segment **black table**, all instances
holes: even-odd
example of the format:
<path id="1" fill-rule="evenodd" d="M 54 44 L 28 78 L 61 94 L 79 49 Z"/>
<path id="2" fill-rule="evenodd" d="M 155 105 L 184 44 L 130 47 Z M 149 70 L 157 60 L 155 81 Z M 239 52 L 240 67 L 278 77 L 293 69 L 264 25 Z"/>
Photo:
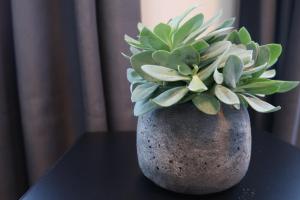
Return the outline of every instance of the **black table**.
<path id="1" fill-rule="evenodd" d="M 134 133 L 109 133 L 105 134 L 89 133 L 85 134 L 39 182 L 35 185 L 23 196 L 22 200 L 125 200 L 188 200 L 192 199 L 205 200 L 294 200 L 300 199 L 300 150 L 274 138 L 268 134 L 253 131 L 253 150 L 250 168 L 246 176 L 240 184 L 226 191 L 217 194 L 202 196 L 191 196 L 178 194 L 166 191 L 154 185 L 143 176 L 138 168 L 136 154 Z"/>

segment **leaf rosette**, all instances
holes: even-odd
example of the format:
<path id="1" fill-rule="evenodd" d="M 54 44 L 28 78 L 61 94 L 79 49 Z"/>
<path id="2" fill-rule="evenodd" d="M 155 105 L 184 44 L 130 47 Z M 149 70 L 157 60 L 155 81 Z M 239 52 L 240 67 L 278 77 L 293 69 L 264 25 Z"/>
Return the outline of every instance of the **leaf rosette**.
<path id="1" fill-rule="evenodd" d="M 166 23 L 160 23 L 151 30 L 139 22 L 138 26 L 139 34 L 136 39 L 125 34 L 124 40 L 129 44 L 131 55 L 122 54 L 130 60 L 131 67 L 127 69 L 127 78 L 130 83 L 131 99 L 135 104 L 134 114 L 138 116 L 157 109 L 191 101 L 200 111 L 210 115 L 218 114 L 223 103 L 238 109 L 242 106 L 249 106 L 258 112 L 267 113 L 279 110 L 281 106 L 274 106 L 260 99 L 265 96 L 277 93 L 288 92 L 298 85 L 299 81 L 290 81 L 274 80 L 276 73 L 275 69 L 270 69 L 277 61 L 282 51 L 281 44 L 273 44 L 260 45 L 253 40 L 245 27 L 234 29 L 234 17 L 215 25 L 221 15 L 221 11 L 206 21 L 202 13 L 198 14 L 187 20 L 183 21 L 196 7 L 191 7 L 181 15 L 170 20 Z M 217 28 L 211 29 L 212 24 Z"/>

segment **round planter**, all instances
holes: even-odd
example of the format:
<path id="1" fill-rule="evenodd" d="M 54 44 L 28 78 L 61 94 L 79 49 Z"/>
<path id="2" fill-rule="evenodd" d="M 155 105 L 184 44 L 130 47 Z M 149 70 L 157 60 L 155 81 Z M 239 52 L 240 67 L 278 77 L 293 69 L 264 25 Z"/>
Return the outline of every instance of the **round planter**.
<path id="1" fill-rule="evenodd" d="M 250 121 L 247 109 L 245 107 L 238 110 L 222 104 L 222 110 L 216 115 L 208 115 L 201 112 L 191 103 L 186 103 L 171 107 L 157 110 L 145 114 L 138 119 L 137 132 L 137 145 L 138 163 L 144 175 L 156 184 L 166 189 L 176 192 L 190 194 L 205 194 L 223 191 L 235 185 L 243 178 L 247 171 L 249 165 L 251 152 L 251 134 Z"/>

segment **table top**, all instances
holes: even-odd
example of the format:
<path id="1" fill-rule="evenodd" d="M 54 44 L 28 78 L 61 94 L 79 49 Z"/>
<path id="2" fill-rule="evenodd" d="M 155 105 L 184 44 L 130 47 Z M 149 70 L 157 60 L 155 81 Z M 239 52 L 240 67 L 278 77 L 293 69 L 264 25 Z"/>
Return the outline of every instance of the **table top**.
<path id="1" fill-rule="evenodd" d="M 108 200 L 188 200 L 196 199 L 201 200 L 281 200 L 285 199 L 290 200 L 296 200 L 300 199 L 300 150 L 277 139 L 267 133 L 253 131 L 253 141 L 252 156 L 249 170 L 245 178 L 236 186 L 224 192 L 210 195 L 200 196 L 183 195 L 167 191 L 156 186 L 142 175 L 138 167 L 137 160 L 135 142 L 135 133 L 85 133 L 72 148 L 58 161 L 56 165 L 29 190 L 21 199 L 26 200 L 97 200 L 101 199 Z"/>

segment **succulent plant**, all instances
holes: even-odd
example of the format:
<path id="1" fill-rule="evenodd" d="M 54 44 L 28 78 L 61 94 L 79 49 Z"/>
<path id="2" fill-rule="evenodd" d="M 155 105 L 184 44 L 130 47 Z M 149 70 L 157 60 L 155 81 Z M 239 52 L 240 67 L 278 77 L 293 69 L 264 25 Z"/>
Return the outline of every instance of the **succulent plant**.
<path id="1" fill-rule="evenodd" d="M 222 14 L 218 12 L 214 17 L 204 22 L 204 16 L 200 13 L 187 20 L 183 24 L 183 19 L 196 7 L 192 7 L 181 15 L 172 19 L 167 23 L 160 23 L 151 30 L 140 23 L 138 25 L 139 34 L 137 39 L 125 35 L 125 40 L 130 46 L 131 56 L 123 55 L 130 60 L 131 68 L 127 68 L 127 78 L 130 83 L 131 99 L 135 104 L 134 109 L 134 115 L 138 116 L 158 108 L 166 107 L 190 101 L 201 111 L 207 114 L 213 115 L 218 113 L 222 103 L 230 105 L 237 109 L 241 106 L 249 106 L 259 112 L 266 113 L 279 110 L 280 106 L 274 106 L 260 99 L 267 95 L 286 92 L 298 86 L 298 81 L 290 81 L 272 80 L 276 73 L 275 69 L 270 69 L 276 62 L 282 51 L 281 44 L 272 44 L 260 45 L 252 40 L 250 35 L 245 26 L 237 30 L 232 26 L 235 18 L 231 18 L 211 28 Z"/>

